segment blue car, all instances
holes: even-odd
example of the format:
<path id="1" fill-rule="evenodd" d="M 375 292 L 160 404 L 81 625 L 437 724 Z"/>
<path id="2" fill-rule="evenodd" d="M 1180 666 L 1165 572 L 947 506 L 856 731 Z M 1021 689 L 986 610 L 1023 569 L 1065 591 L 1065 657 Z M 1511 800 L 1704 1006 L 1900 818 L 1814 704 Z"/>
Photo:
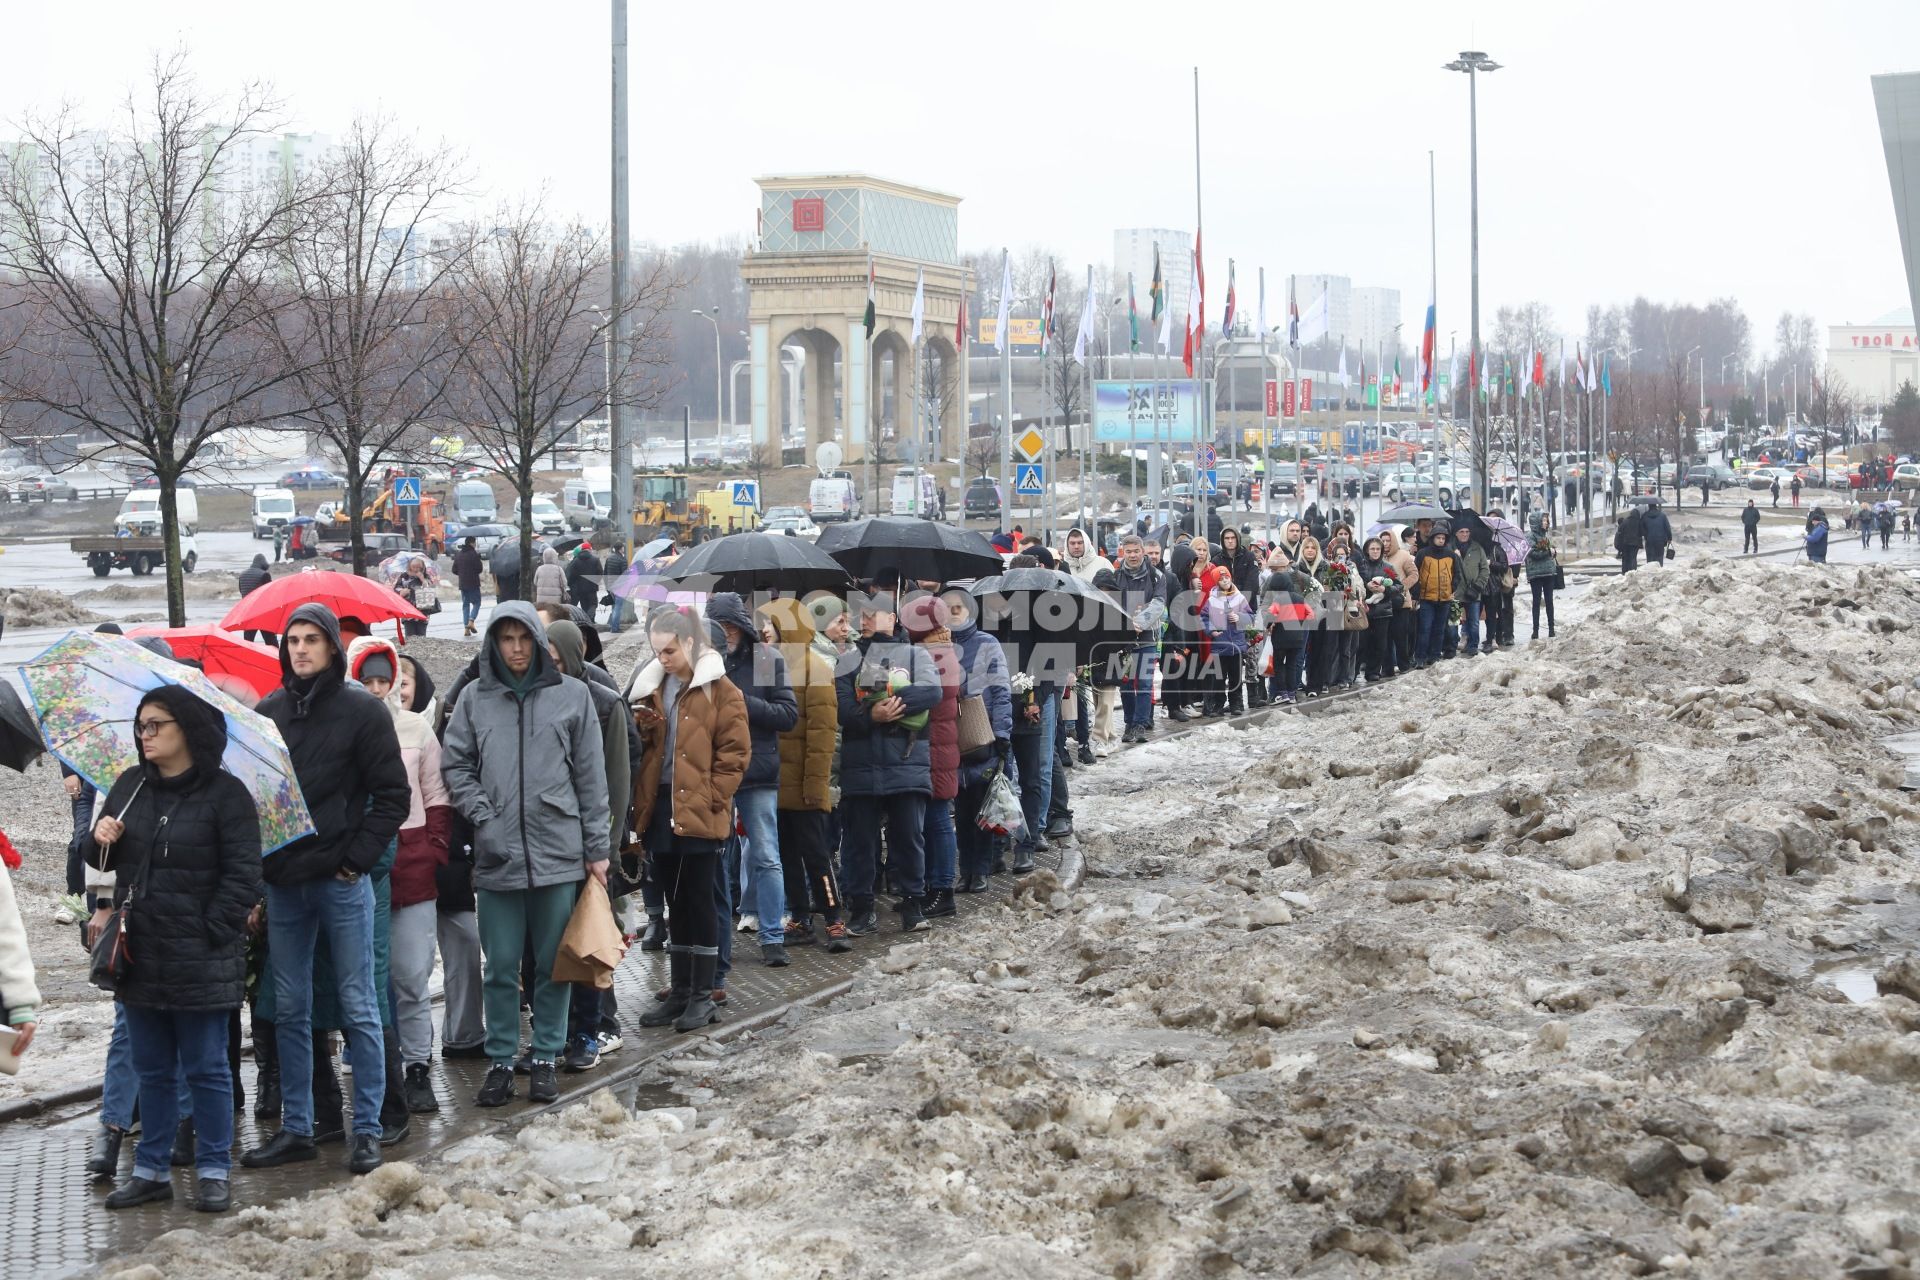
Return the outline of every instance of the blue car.
<path id="1" fill-rule="evenodd" d="M 313 489 L 341 489 L 345 483 L 343 478 L 323 469 L 312 468 L 292 471 L 283 475 L 279 481 L 279 487 L 290 489 L 308 490 Z"/>

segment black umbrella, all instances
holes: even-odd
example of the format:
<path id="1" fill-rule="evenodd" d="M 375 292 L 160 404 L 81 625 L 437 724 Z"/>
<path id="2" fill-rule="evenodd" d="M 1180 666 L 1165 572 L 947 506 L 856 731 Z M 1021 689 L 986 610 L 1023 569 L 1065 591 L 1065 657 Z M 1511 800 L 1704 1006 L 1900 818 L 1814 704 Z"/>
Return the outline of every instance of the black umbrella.
<path id="1" fill-rule="evenodd" d="M 493 548 L 489 557 L 491 570 L 497 576 L 513 577 L 518 575 L 520 568 L 519 552 L 520 548 L 517 531 L 512 531 L 509 536 L 502 538 Z M 543 538 L 536 537 L 532 540 L 531 553 L 532 564 L 536 569 L 542 561 L 543 552 L 550 546 Z"/>
<path id="2" fill-rule="evenodd" d="M 660 581 L 688 584 L 699 590 L 747 592 L 778 590 L 799 594 L 817 590 L 844 591 L 851 585 L 847 570 L 807 540 L 743 531 L 714 539 L 679 556 L 656 575 Z"/>
<path id="3" fill-rule="evenodd" d="M 937 521 L 908 517 L 876 517 L 841 525 L 828 525 L 815 544 L 854 576 L 866 580 L 899 574 L 912 581 L 952 582 L 1000 572 L 1005 561 L 982 534 Z"/>
<path id="4" fill-rule="evenodd" d="M 1060 675 L 1060 668 L 1085 665 L 1101 647 L 1119 644 L 1134 645 L 1140 641 L 1130 619 L 1109 596 L 1069 573 L 1039 568 L 1019 568 L 975 582 L 969 592 L 981 602 L 980 627 L 1011 648 L 1014 668 L 1038 674 L 1036 665 L 1046 665 Z"/>
<path id="5" fill-rule="evenodd" d="M 0 682 L 0 765 L 21 772 L 46 750 L 35 717 L 11 684 Z"/>
<path id="6" fill-rule="evenodd" d="M 1472 541 L 1482 546 L 1491 557 L 1494 549 L 1494 533 L 1490 526 L 1486 525 L 1478 513 L 1469 508 L 1462 507 L 1454 510 L 1450 515 L 1454 528 L 1463 527 L 1468 528 Z"/>

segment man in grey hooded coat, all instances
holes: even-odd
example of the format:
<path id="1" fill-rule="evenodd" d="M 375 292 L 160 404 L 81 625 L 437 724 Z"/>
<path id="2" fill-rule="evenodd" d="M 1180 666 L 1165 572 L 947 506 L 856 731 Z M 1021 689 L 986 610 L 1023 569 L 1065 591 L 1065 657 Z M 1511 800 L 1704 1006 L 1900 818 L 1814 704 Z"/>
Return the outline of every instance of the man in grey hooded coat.
<path id="1" fill-rule="evenodd" d="M 517 1052 L 521 957 L 529 937 L 535 976 L 529 1097 L 539 1103 L 557 1098 L 557 1061 L 565 1044 L 570 989 L 551 980 L 554 959 L 583 879 L 590 874 L 605 885 L 609 852 L 609 798 L 601 723 L 585 684 L 562 673 L 550 655 L 544 625 L 531 605 L 511 600 L 496 608 L 490 620 L 476 678 L 456 704 L 445 733 L 442 771 L 453 804 L 472 824 L 489 1070 L 477 1100 L 481 1106 L 502 1106 L 513 1094 L 513 1061 Z"/>

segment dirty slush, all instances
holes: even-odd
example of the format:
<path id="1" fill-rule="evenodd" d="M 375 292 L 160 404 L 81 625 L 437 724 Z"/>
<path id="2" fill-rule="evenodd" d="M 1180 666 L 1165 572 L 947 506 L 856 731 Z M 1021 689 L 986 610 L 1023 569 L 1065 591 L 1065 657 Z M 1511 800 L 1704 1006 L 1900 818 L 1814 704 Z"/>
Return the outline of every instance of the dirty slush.
<path id="1" fill-rule="evenodd" d="M 843 998 L 734 1045 L 681 1047 L 643 1083 L 640 1110 L 607 1093 L 505 1137 L 478 1137 L 420 1165 L 392 1164 L 352 1188 L 243 1214 L 215 1232 L 175 1231 L 108 1271 L 175 1276 L 674 1275 L 1024 1277 L 1287 1275 L 1608 1276 L 1677 1272 L 1752 1277 L 1904 1275 L 1920 1242 L 1914 1119 L 1920 1062 L 1913 798 L 1882 739 L 1920 724 L 1914 677 L 1920 586 L 1892 571 L 1725 563 L 1710 559 L 1597 585 L 1583 623 L 1526 652 L 1454 664 L 1322 713 L 1140 748 L 1075 787 L 1090 877 L 1070 895 L 1044 872 L 990 925 L 895 949 Z M 1869 969 L 1850 1000 L 1834 969 Z"/>

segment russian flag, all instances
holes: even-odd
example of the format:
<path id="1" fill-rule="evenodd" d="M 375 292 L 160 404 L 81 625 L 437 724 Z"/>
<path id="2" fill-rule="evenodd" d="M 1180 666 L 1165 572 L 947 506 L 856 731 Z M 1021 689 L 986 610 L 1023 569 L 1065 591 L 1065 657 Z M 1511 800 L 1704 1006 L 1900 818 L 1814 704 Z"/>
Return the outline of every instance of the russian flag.
<path id="1" fill-rule="evenodd" d="M 1433 381 L 1436 338 L 1436 314 L 1435 299 L 1430 289 L 1429 305 L 1425 313 L 1423 335 L 1421 349 L 1421 388 L 1423 393 L 1430 389 Z"/>

